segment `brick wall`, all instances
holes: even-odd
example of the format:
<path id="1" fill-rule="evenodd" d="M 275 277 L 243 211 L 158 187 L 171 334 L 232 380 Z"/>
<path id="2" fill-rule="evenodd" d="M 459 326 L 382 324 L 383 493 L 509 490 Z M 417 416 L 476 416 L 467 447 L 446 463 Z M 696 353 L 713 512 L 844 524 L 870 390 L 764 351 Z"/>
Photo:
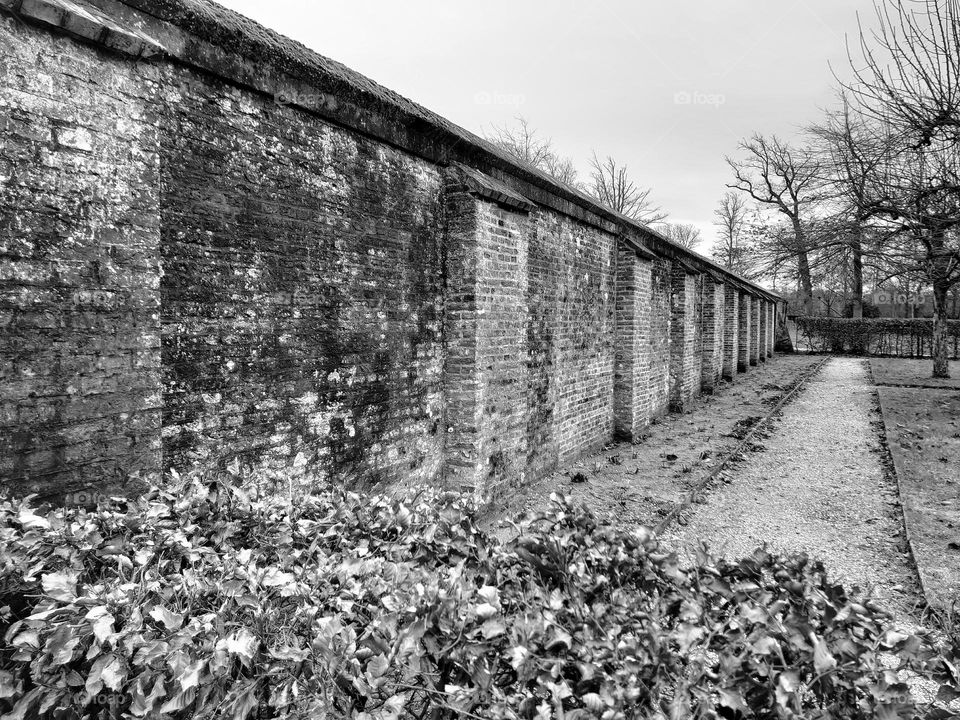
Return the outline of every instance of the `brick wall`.
<path id="1" fill-rule="evenodd" d="M 108 53 L 13 22 L 8 16 L 0 16 L 0 324 L 4 342 L 0 343 L 0 476 L 15 493 L 66 493 L 93 485 L 112 491 L 132 490 L 159 469 L 160 386 L 159 247 L 160 132 L 152 100 L 157 68 L 113 61 Z"/>
<path id="2" fill-rule="evenodd" d="M 704 390 L 713 391 L 723 376 L 725 340 L 724 334 L 725 326 L 725 295 L 724 284 L 708 277 L 704 282 L 702 327 L 703 332 L 702 372 L 701 383 Z"/>
<path id="3" fill-rule="evenodd" d="M 776 307 L 775 303 L 770 302 L 767 306 L 767 313 L 768 317 L 767 326 L 768 330 L 767 337 L 767 345 L 766 350 L 767 356 L 772 358 L 774 353 L 775 339 L 775 331 Z"/>
<path id="4" fill-rule="evenodd" d="M 615 401 L 615 429 L 618 436 L 631 441 L 640 437 L 644 428 L 656 417 L 667 411 L 669 387 L 669 357 L 660 358 L 659 353 L 669 346 L 669 326 L 659 322 L 665 318 L 669 323 L 669 313 L 665 309 L 668 301 L 662 267 L 658 272 L 658 289 L 654 289 L 654 267 L 650 260 L 639 257 L 631 247 L 621 242 L 618 249 L 617 302 Z M 654 340 L 655 331 L 659 339 Z"/>
<path id="5" fill-rule="evenodd" d="M 484 497 L 524 480 L 526 468 L 528 370 L 527 347 L 527 261 L 528 217 L 521 213 L 450 190 L 448 205 L 450 224 L 458 230 L 448 238 L 447 401 L 448 433 L 448 481 L 463 489 L 469 488 Z"/>
<path id="6" fill-rule="evenodd" d="M 442 242 L 441 177 L 437 170 L 423 161 L 332 126 L 311 115 L 215 80 L 178 70 L 165 85 L 176 92 L 162 126 L 161 235 L 164 393 L 163 448 L 165 463 L 175 467 L 221 467 L 237 459 L 260 477 L 272 474 L 301 483 L 333 480 L 367 484 L 433 480 L 441 469 L 443 443 Z"/>
<path id="7" fill-rule="evenodd" d="M 698 278 L 686 271 L 680 263 L 674 263 L 671 272 L 670 379 L 670 409 L 674 411 L 682 411 L 692 398 L 698 394 L 700 389 L 701 373 L 699 324 L 697 318 L 699 310 Z"/>
<path id="8" fill-rule="evenodd" d="M 750 365 L 757 365 L 760 358 L 760 348 L 762 333 L 761 316 L 762 318 L 761 306 L 763 301 L 759 298 L 752 298 L 751 303 L 751 331 L 749 349 L 749 361 Z"/>
<path id="9" fill-rule="evenodd" d="M 617 239 L 622 227 L 527 182 L 431 158 L 433 138 L 393 130 L 396 143 L 376 140 L 375 114 L 359 133 L 306 108 L 275 102 L 269 93 L 169 59 L 138 60 L 4 18 L 0 33 L 0 319 L 6 341 L 0 348 L 0 476 L 15 492 L 54 497 L 85 487 L 130 492 L 168 468 L 232 468 L 291 487 L 332 482 L 358 487 L 445 482 L 491 498 L 606 444 L 617 430 L 630 439 L 670 406 L 681 409 L 741 356 L 739 311 L 724 289 L 687 263 L 656 256 Z M 262 78 L 238 58 L 222 72 Z M 535 202 L 515 188 L 532 190 Z"/>
<path id="10" fill-rule="evenodd" d="M 531 277 L 530 283 L 542 283 L 558 293 L 554 331 L 555 381 L 558 387 L 554 419 L 559 461 L 565 462 L 584 453 L 598 449 L 613 436 L 613 406 L 616 242 L 614 236 L 573 222 L 559 215 L 542 213 L 538 219 L 539 249 L 556 252 L 562 261 L 553 267 L 555 273 Z"/>
<path id="11" fill-rule="evenodd" d="M 731 381 L 735 379 L 738 365 L 740 328 L 739 320 L 740 314 L 740 295 L 737 289 L 731 285 L 725 283 L 724 288 L 724 341 L 723 364 L 723 377 Z"/>
<path id="12" fill-rule="evenodd" d="M 750 348 L 755 329 L 752 323 L 752 304 L 750 296 L 741 292 L 739 297 L 738 316 L 738 333 L 737 366 L 738 372 L 746 372 L 750 365 Z"/>
<path id="13" fill-rule="evenodd" d="M 537 212 L 531 216 L 467 194 L 462 188 L 450 186 L 447 205 L 450 234 L 448 254 L 447 359 L 448 482 L 473 490 L 483 498 L 497 498 L 531 476 L 540 476 L 567 460 L 595 449 L 612 439 L 614 427 L 614 372 L 615 264 L 613 236 L 581 227 L 553 213 Z"/>
<path id="14" fill-rule="evenodd" d="M 658 417 L 668 412 L 670 403 L 671 381 L 671 341 L 675 322 L 671 309 L 672 265 L 670 261 L 658 258 L 650 263 L 651 282 L 650 289 L 650 309 L 649 340 L 645 353 L 647 369 L 646 384 L 643 392 L 644 404 L 651 419 Z"/>
<path id="15" fill-rule="evenodd" d="M 758 352 L 760 361 L 765 362 L 767 358 L 767 349 L 769 341 L 770 326 L 769 321 L 769 307 L 770 303 L 766 300 L 761 300 L 759 304 L 759 323 L 760 327 Z"/>
<path id="16" fill-rule="evenodd" d="M 642 345 L 649 340 L 641 337 L 644 329 L 641 323 L 641 314 L 649 305 L 649 269 L 643 268 L 643 263 L 634 250 L 621 240 L 617 247 L 617 262 L 615 320 L 616 325 L 614 383 L 614 429 L 617 436 L 631 441 L 642 426 L 638 405 L 638 393 L 642 383 L 641 364 Z M 643 287 L 646 283 L 646 294 Z"/>

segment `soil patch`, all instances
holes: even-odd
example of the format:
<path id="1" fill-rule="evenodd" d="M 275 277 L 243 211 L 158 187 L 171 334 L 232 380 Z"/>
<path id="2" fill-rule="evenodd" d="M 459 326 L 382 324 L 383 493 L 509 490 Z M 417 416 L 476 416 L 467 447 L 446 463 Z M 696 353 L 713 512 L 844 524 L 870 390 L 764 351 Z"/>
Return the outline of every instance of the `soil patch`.
<path id="1" fill-rule="evenodd" d="M 881 385 L 906 386 L 937 388 L 954 388 L 960 390 L 960 361 L 950 361 L 949 367 L 952 377 L 948 379 L 935 379 L 931 377 L 932 369 L 932 361 L 928 359 L 870 358 L 870 364 L 875 384 Z"/>
<path id="2" fill-rule="evenodd" d="M 908 533 L 926 595 L 931 604 L 946 609 L 960 600 L 960 392 L 904 387 L 879 387 L 878 391 L 886 428 L 887 441 L 900 484 L 900 492 Z"/>

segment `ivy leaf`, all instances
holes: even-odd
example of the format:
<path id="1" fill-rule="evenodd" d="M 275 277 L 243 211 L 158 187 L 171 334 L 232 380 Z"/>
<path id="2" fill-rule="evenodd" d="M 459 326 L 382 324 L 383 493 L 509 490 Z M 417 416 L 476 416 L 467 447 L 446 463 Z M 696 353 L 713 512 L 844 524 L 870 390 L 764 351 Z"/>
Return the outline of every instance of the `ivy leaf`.
<path id="1" fill-rule="evenodd" d="M 723 689 L 719 689 L 719 705 L 729 708 L 745 715 L 749 715 L 749 709 L 739 691 L 734 691 Z"/>
<path id="2" fill-rule="evenodd" d="M 186 691 L 192 688 L 199 686 L 200 673 L 206 665 L 206 660 L 198 660 L 188 665 L 183 670 L 179 680 L 182 691 Z"/>
<path id="3" fill-rule="evenodd" d="M 936 701 L 947 703 L 950 703 L 959 698 L 960 698 L 960 689 L 952 687 L 948 685 L 942 685 L 939 689 L 936 696 Z"/>
<path id="4" fill-rule="evenodd" d="M 196 688 L 191 688 L 181 692 L 166 702 L 160 709 L 160 714 L 171 714 L 177 711 L 182 710 L 190 706 L 194 701 L 196 697 Z"/>
<path id="5" fill-rule="evenodd" d="M 497 608 L 488 603 L 485 602 L 477 605 L 474 609 L 476 614 L 479 619 L 484 620 L 494 615 L 498 612 Z"/>
<path id="6" fill-rule="evenodd" d="M 97 695 L 104 686 L 112 690 L 119 690 L 125 675 L 120 658 L 110 652 L 97 658 L 92 665 L 84 687 L 90 695 Z"/>
<path id="7" fill-rule="evenodd" d="M 814 647 L 813 654 L 814 667 L 818 674 L 822 674 L 831 670 L 837 666 L 837 662 L 831 653 L 826 643 L 815 635 L 811 633 L 811 639 Z"/>
<path id="8" fill-rule="evenodd" d="M 38 650 L 40 646 L 39 631 L 32 629 L 28 629 L 16 635 L 11 642 L 14 647 L 25 650 Z"/>
<path id="9" fill-rule="evenodd" d="M 93 631 L 94 635 L 101 644 L 114 636 L 114 625 L 115 619 L 113 615 L 109 613 L 106 607 L 102 606 L 96 606 L 89 611 L 84 618 L 93 624 Z"/>
<path id="10" fill-rule="evenodd" d="M 14 677 L 12 673 L 4 670 L 0 670 L 0 699 L 12 697 L 17 694 L 17 688 L 14 682 Z"/>
<path id="11" fill-rule="evenodd" d="M 292 573 L 279 571 L 277 568 L 270 568 L 265 573 L 261 583 L 264 587 L 278 587 L 290 585 L 295 582 L 295 577 Z"/>
<path id="12" fill-rule="evenodd" d="M 119 690 L 125 677 L 122 664 L 119 658 L 112 656 L 110 661 L 103 667 L 101 674 L 101 678 L 105 686 L 110 689 L 115 691 Z"/>
<path id="13" fill-rule="evenodd" d="M 35 514 L 31 509 L 27 508 L 20 509 L 18 520 L 24 529 L 31 530 L 37 529 L 44 530 L 51 528 L 51 524 L 48 519 Z"/>
<path id="14" fill-rule="evenodd" d="M 252 660 L 258 645 L 258 641 L 250 631 L 245 628 L 241 628 L 231 633 L 225 640 L 221 642 L 228 653 L 238 655 L 245 662 Z"/>
<path id="15" fill-rule="evenodd" d="M 792 670 L 788 670 L 779 674 L 775 693 L 778 704 L 782 707 L 787 707 L 800 685 L 800 681 L 798 673 Z"/>
<path id="16" fill-rule="evenodd" d="M 79 573 L 73 572 L 63 571 L 61 572 L 49 573 L 41 575 L 41 581 L 44 592 L 49 596 L 62 602 L 68 603 L 73 602 L 76 598 L 76 589 Z"/>
<path id="17" fill-rule="evenodd" d="M 506 626 L 502 619 L 496 618 L 492 618 L 483 623 L 481 627 L 481 632 L 483 637 L 488 640 L 506 633 Z"/>
<path id="18" fill-rule="evenodd" d="M 166 694 L 162 676 L 156 675 L 154 681 L 153 686 L 148 695 L 144 694 L 145 677 L 141 676 L 137 681 L 131 694 L 132 700 L 130 708 L 130 713 L 137 717 L 142 717 L 153 713 L 156 705 Z"/>
<path id="19" fill-rule="evenodd" d="M 384 654 L 379 654 L 372 657 L 368 663 L 366 670 L 370 677 L 374 679 L 380 678 L 386 673 L 389 668 L 389 662 L 387 658 Z"/>
<path id="20" fill-rule="evenodd" d="M 160 605 L 156 605 L 149 611 L 149 616 L 155 620 L 163 624 L 166 629 L 171 632 L 179 629 L 183 621 L 183 615 L 172 611 Z"/>
<path id="21" fill-rule="evenodd" d="M 245 720 L 254 709 L 258 706 L 259 702 L 256 692 L 258 680 L 249 680 L 236 694 L 233 700 L 231 709 L 233 720 Z"/>
<path id="22" fill-rule="evenodd" d="M 54 667 L 68 663 L 73 659 L 74 651 L 80 641 L 80 636 L 68 625 L 64 625 L 59 627 L 57 631 L 47 641 L 44 650 L 51 655 L 50 665 Z"/>

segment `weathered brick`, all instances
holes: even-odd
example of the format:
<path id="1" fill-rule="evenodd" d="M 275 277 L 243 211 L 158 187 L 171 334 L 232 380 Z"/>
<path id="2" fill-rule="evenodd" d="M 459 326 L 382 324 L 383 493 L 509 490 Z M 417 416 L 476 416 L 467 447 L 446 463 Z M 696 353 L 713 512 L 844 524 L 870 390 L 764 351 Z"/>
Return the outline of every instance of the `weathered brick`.
<path id="1" fill-rule="evenodd" d="M 738 313 L 738 334 L 737 357 L 737 372 L 746 372 L 750 365 L 751 350 L 751 344 L 755 331 L 755 327 L 752 323 L 753 314 L 752 307 L 753 300 L 750 295 L 741 292 L 739 296 Z"/>
<path id="2" fill-rule="evenodd" d="M 134 60 L 125 42 L 108 50 L 39 26 L 0 22 L 0 304 L 0 474 L 11 489 L 51 497 L 89 487 L 132 493 L 168 468 L 216 470 L 236 464 L 287 487 L 334 482 L 358 487 L 439 482 L 494 497 L 605 445 L 616 432 L 632 439 L 669 407 L 681 411 L 699 392 L 770 352 L 771 306 L 738 294 L 671 246 L 645 252 L 634 235 L 655 246 L 661 241 L 637 226 L 628 231 L 604 209 L 498 162 L 481 174 L 469 152 L 448 158 L 468 137 L 421 119 L 404 125 L 390 113 L 421 112 L 388 95 L 362 101 L 322 93 L 322 108 L 279 104 L 263 82 L 296 83 L 272 67 L 256 65 L 225 50 L 169 26 L 171 53 Z M 155 51 L 145 33 L 158 23 L 127 5 L 120 15 L 136 15 L 137 30 L 120 33 L 143 51 Z M 82 35 L 100 38 L 93 14 Z M 73 14 L 39 19 L 57 26 Z"/>

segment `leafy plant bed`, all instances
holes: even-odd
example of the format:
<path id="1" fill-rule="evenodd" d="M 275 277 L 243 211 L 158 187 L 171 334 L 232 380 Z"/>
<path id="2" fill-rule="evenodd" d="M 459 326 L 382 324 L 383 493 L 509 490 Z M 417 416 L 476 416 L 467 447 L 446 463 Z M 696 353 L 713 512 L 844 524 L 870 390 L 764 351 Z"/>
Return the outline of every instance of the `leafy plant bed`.
<path id="1" fill-rule="evenodd" d="M 913 551 L 926 594 L 931 602 L 945 612 L 956 602 L 960 608 L 960 452 L 960 394 L 950 391 L 900 387 L 878 387 L 886 430 L 887 440 L 899 481 L 905 520 Z"/>
<path id="2" fill-rule="evenodd" d="M 870 365 L 874 381 L 880 385 L 910 386 L 940 388 L 955 388 L 960 390 L 960 361 L 950 361 L 949 366 L 951 378 L 947 379 L 932 378 L 932 360 L 885 358 L 870 358 Z"/>
<path id="3" fill-rule="evenodd" d="M 295 499 L 251 496 L 227 480 L 191 477 L 151 491 L 141 499 L 100 508 L 41 511 L 24 501 L 0 504 L 0 600 L 4 638 L 0 651 L 0 704 L 7 718 L 354 718 L 362 720 L 465 718 L 897 718 L 914 714 L 909 692 L 880 656 L 888 651 L 930 676 L 956 684 L 956 664 L 928 647 L 924 638 L 892 630 L 880 609 L 851 600 L 844 588 L 830 581 L 823 566 L 802 556 L 780 557 L 761 550 L 735 563 L 700 554 L 693 567 L 682 568 L 645 528 L 624 529 L 560 498 L 524 520 L 516 539 L 505 545 L 476 529 L 474 507 L 457 495 L 428 492 L 407 500 L 331 491 Z"/>

